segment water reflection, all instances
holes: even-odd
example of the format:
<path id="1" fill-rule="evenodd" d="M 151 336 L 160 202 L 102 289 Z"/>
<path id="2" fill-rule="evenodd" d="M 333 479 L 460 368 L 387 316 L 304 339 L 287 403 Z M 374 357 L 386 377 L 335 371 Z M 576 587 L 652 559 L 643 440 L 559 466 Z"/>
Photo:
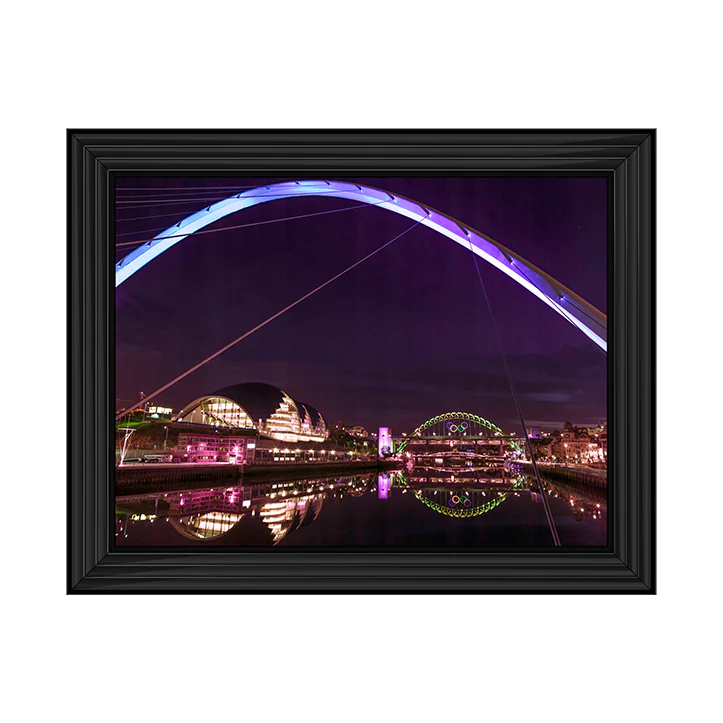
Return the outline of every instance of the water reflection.
<path id="1" fill-rule="evenodd" d="M 116 544 L 144 546 L 175 545 L 275 546 L 280 545 L 321 546 L 408 545 L 423 546 L 466 545 L 545 546 L 550 544 L 536 481 L 518 471 L 502 471 L 491 476 L 489 470 L 469 470 L 455 471 L 409 469 L 378 474 L 275 482 L 118 497 L 116 508 Z M 590 483 L 547 481 L 546 490 L 564 545 L 604 545 L 607 506 L 605 485 L 593 479 Z"/>
<path id="2" fill-rule="evenodd" d="M 510 494 L 518 494 L 517 490 L 524 489 L 527 483 L 527 478 L 521 474 L 515 477 L 505 477 L 501 475 L 496 477 L 476 477 L 465 470 L 466 476 L 458 476 L 454 474 L 432 477 L 410 475 L 408 479 L 404 473 L 396 473 L 396 484 L 401 487 L 413 490 L 416 498 L 430 509 L 447 516 L 459 518 L 475 517 L 491 511 L 507 499 Z"/>
<path id="3" fill-rule="evenodd" d="M 154 524 L 158 520 L 169 523 L 170 527 L 183 538 L 197 542 L 216 542 L 225 536 L 231 536 L 230 544 L 276 545 L 291 532 L 308 525 L 318 518 L 324 502 L 325 495 L 335 489 L 352 494 L 358 489 L 363 492 L 356 478 L 334 480 L 304 480 L 258 485 L 217 488 L 117 497 L 116 538 L 121 544 L 129 539 L 129 529 L 140 523 Z"/>

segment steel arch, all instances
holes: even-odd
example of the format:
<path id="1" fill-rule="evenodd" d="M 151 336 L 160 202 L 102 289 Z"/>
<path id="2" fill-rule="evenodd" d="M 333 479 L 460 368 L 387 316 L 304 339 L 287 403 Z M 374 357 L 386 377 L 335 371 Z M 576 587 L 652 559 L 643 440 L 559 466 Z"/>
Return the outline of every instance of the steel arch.
<path id="1" fill-rule="evenodd" d="M 178 222 L 128 254 L 116 264 L 116 288 L 152 260 L 194 232 L 231 214 L 261 203 L 286 198 L 304 196 L 328 196 L 353 200 L 378 206 L 415 220 L 460 244 L 503 272 L 545 303 L 579 329 L 603 350 L 607 351 L 607 316 L 559 282 L 506 247 L 478 231 L 443 213 L 423 204 L 385 190 L 344 181 L 328 180 L 304 180 L 280 183 L 248 190 L 210 205 Z"/>
<path id="2" fill-rule="evenodd" d="M 462 420 L 472 422 L 483 426 L 500 435 L 504 435 L 503 430 L 484 418 L 467 412 L 447 412 L 429 419 L 421 425 L 416 428 L 412 433 L 401 442 L 397 450 L 397 454 L 401 453 L 407 445 L 415 436 L 419 436 L 424 430 L 441 422 L 456 420 Z M 517 442 L 511 441 L 512 446 L 521 452 L 521 448 Z"/>

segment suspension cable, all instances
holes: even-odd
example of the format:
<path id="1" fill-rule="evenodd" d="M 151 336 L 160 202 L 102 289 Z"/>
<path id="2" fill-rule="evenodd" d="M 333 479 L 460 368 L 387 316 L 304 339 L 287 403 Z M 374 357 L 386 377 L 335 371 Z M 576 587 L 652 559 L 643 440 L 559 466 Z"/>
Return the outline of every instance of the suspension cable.
<path id="1" fill-rule="evenodd" d="M 392 239 L 349 266 L 345 269 L 302 296 L 256 326 L 207 357 L 150 394 L 115 416 L 118 421 L 153 398 L 223 353 L 238 343 L 325 287 L 389 246 L 414 228 L 426 218 L 421 218 Z"/>
<path id="2" fill-rule="evenodd" d="M 193 235 L 213 233 L 224 231 L 258 226 L 292 220 L 307 218 L 316 216 L 325 215 L 351 210 L 369 208 L 387 202 L 386 200 L 370 204 L 360 204 L 343 208 L 286 217 L 219 228 L 211 229 L 205 229 L 194 232 Z M 147 243 L 154 240 L 152 237 L 138 240 L 115 243 L 116 248 Z M 172 238 L 187 237 L 189 233 L 182 233 L 163 237 L 160 241 Z M 116 236 L 130 235 L 129 233 L 116 234 Z M 146 233 L 160 229 L 149 229 Z M 168 228 L 164 225 L 160 230 Z"/>
<path id="3" fill-rule="evenodd" d="M 531 445 L 513 378 L 511 373 L 489 297 L 479 267 L 476 255 L 473 249 L 471 240 L 468 236 L 468 241 L 480 284 L 486 301 L 498 347 L 503 363 L 509 384 L 530 456 L 533 468 L 542 500 L 548 524 L 555 546 L 561 545 L 554 520 L 552 516 L 544 486 L 542 482 Z"/>
<path id="4" fill-rule="evenodd" d="M 125 218 L 118 218 L 117 216 L 115 220 L 117 224 L 119 223 L 134 222 L 144 220 L 158 218 L 165 218 L 173 216 L 178 217 L 179 213 L 178 211 L 166 212 L 168 213 L 150 215 L 142 216 L 137 216 Z M 117 210 L 124 211 L 128 209 L 115 209 Z M 181 213 L 188 213 L 187 211 Z"/>

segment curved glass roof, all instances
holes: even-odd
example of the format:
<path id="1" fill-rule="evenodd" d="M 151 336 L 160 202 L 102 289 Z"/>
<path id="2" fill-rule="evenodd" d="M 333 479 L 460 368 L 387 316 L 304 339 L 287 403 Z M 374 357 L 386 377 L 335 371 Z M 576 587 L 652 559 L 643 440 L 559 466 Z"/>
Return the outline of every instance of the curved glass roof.
<path id="1" fill-rule="evenodd" d="M 258 382 L 248 382 L 224 387 L 207 396 L 227 398 L 240 406 L 247 412 L 254 422 L 258 422 L 259 419 L 266 420 L 274 414 L 284 400 L 284 392 L 279 388 L 269 384 Z"/>
<path id="2" fill-rule="evenodd" d="M 263 435 L 285 441 L 311 440 L 322 441 L 328 436 L 326 424 L 320 412 L 312 405 L 298 401 L 276 386 L 260 382 L 247 382 L 221 388 L 192 402 L 181 411 L 176 419 L 180 421 L 195 422 L 213 425 L 214 421 L 224 426 L 256 428 Z M 200 415 L 200 420 L 194 420 L 195 415 Z"/>

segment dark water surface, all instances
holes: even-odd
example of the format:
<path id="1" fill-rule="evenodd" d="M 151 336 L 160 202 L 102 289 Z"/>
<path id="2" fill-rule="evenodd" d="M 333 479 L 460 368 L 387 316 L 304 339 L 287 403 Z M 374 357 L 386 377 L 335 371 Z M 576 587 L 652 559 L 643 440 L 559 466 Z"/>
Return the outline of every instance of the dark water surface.
<path id="1" fill-rule="evenodd" d="M 382 474 L 306 479 L 126 496 L 116 498 L 116 544 L 120 546 L 188 546 L 201 547 L 234 546 L 326 547 L 552 547 L 552 538 L 536 483 L 529 476 L 488 478 L 427 477 L 404 471 Z M 561 483 L 547 482 L 547 496 L 562 546 L 600 546 L 606 544 L 607 513 L 606 490 L 599 484 Z"/>

